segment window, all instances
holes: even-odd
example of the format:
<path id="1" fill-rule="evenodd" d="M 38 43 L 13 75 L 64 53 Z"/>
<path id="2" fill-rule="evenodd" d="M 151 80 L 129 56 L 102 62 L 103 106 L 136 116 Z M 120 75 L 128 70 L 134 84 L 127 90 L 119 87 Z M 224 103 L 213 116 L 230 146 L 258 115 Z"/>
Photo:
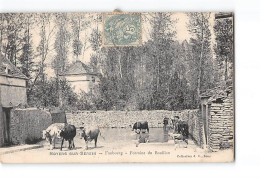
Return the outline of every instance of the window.
<path id="1" fill-rule="evenodd" d="M 1 70 L 2 70 L 6 73 L 9 73 L 7 71 L 7 67 L 5 66 L 3 66 Z"/>
<path id="2" fill-rule="evenodd" d="M 96 77 L 92 76 L 92 82 L 95 83 L 95 78 Z"/>

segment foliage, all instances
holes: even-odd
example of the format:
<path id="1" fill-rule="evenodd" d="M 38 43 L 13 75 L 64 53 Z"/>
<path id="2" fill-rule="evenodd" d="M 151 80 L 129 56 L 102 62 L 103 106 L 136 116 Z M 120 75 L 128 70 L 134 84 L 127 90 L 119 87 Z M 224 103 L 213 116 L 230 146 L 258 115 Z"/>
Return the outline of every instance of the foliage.
<path id="1" fill-rule="evenodd" d="M 72 88 L 66 80 L 62 80 L 58 81 L 54 78 L 49 79 L 51 80 L 46 80 L 45 83 L 37 82 L 31 93 L 28 97 L 28 103 L 30 106 L 45 107 L 58 107 L 59 105 L 59 95 L 58 91 L 60 87 L 61 93 L 61 98 L 63 102 L 62 104 L 63 104 L 62 108 L 66 108 L 66 106 L 75 106 L 78 99 L 77 94 L 74 93 Z"/>
<path id="2" fill-rule="evenodd" d="M 19 64 L 18 57 L 19 59 L 19 53 L 22 49 L 23 42 L 23 37 L 25 29 L 24 26 L 25 16 L 21 13 L 2 13 L 1 15 L 0 13 L 1 19 L 1 46 L 1 51 L 15 66 Z"/>
<path id="3" fill-rule="evenodd" d="M 148 28 L 146 32 L 149 36 L 142 46 L 135 47 L 102 47 L 102 36 L 101 29 L 102 19 L 100 14 L 86 15 L 79 13 L 47 13 L 33 14 L 9 13 L 1 14 L 0 32 L 0 51 L 29 78 L 27 94 L 29 106 L 48 107 L 57 106 L 68 109 L 74 108 L 92 110 L 177 110 L 198 108 L 200 94 L 207 90 L 215 87 L 221 83 L 225 83 L 233 77 L 228 71 L 232 63 L 233 37 L 233 24 L 232 19 L 223 19 L 215 20 L 214 30 L 215 36 L 211 35 L 210 27 L 211 13 L 193 13 L 188 14 L 187 28 L 191 35 L 191 39 L 182 41 L 176 40 L 178 35 L 175 26 L 178 21 L 172 13 L 148 13 L 142 16 L 145 24 Z M 75 59 L 83 58 L 88 48 L 91 52 L 89 65 L 93 73 L 97 73 L 101 81 L 88 93 L 75 94 L 68 82 L 62 79 L 59 75 L 65 71 L 68 65 L 70 52 Z M 33 35 L 32 31 L 36 26 L 40 30 L 37 34 L 39 39 L 38 44 L 32 44 Z M 55 73 L 55 78 L 48 79 L 46 70 L 49 62 Z M 216 38 L 215 45 L 212 37 Z M 224 72 L 219 69 L 225 67 Z M 33 45 L 38 46 L 34 50 Z"/>
<path id="4" fill-rule="evenodd" d="M 210 88 L 214 87 L 214 68 L 213 55 L 211 49 L 211 33 L 209 29 L 209 25 L 210 13 L 202 13 L 192 12 L 194 13 L 189 13 L 189 19 L 188 28 L 193 37 L 190 40 L 190 44 L 192 49 L 192 53 L 191 64 L 194 73 L 193 74 L 195 78 L 196 83 L 194 85 L 195 90 L 196 88 L 197 93 L 196 97 L 197 103 L 198 104 L 201 92 L 205 91 Z"/>
<path id="5" fill-rule="evenodd" d="M 232 81 L 232 72 L 228 74 L 228 63 L 232 63 L 233 55 L 233 23 L 232 19 L 224 18 L 226 19 L 220 19 L 216 20 L 216 24 L 214 26 L 214 30 L 216 38 L 216 43 L 214 47 L 214 48 L 216 55 L 217 62 L 219 66 L 219 75 L 220 75 L 218 79 L 219 82 L 223 81 L 222 79 L 223 75 L 226 83 L 228 80 Z M 220 70 L 220 69 L 224 69 L 224 72 Z"/>
<path id="6" fill-rule="evenodd" d="M 55 71 L 57 78 L 59 73 L 60 75 L 65 70 L 68 63 L 69 44 L 71 35 L 67 29 L 68 23 L 68 18 L 66 14 L 64 13 L 56 13 L 55 18 L 56 23 L 58 28 L 58 32 L 56 33 L 56 37 L 54 45 L 54 48 L 56 52 L 56 54 L 53 61 L 53 67 Z"/>
<path id="7" fill-rule="evenodd" d="M 25 139 L 25 143 L 28 144 L 36 144 L 42 140 L 42 138 L 32 137 L 28 137 Z"/>
<path id="8" fill-rule="evenodd" d="M 104 78 L 100 82 L 100 106 L 107 110 L 116 109 L 139 110 L 149 109 L 147 110 L 160 109 L 177 110 L 191 108 L 195 108 L 197 103 L 197 96 L 194 95 L 195 89 L 191 85 L 194 80 L 194 76 L 187 72 L 191 67 L 192 63 L 186 62 L 191 60 L 192 46 L 186 42 L 185 44 L 181 44 L 177 41 L 173 40 L 176 35 L 176 31 L 172 27 L 178 21 L 172 19 L 168 13 L 157 13 L 149 20 L 152 28 L 151 35 L 151 39 L 145 43 L 142 47 L 119 47 L 115 48 L 101 49 L 102 56 L 96 55 L 91 58 L 93 63 L 101 63 Z M 104 56 L 103 60 L 100 58 Z"/>
<path id="9" fill-rule="evenodd" d="M 86 19 L 83 14 L 79 13 L 71 13 L 70 16 L 70 21 L 72 32 L 72 44 L 73 52 L 74 56 L 78 59 L 79 55 L 83 54 L 82 53 L 83 46 L 83 42 L 81 41 L 80 36 L 81 31 L 82 31 L 88 27 L 90 22 L 86 20 Z"/>

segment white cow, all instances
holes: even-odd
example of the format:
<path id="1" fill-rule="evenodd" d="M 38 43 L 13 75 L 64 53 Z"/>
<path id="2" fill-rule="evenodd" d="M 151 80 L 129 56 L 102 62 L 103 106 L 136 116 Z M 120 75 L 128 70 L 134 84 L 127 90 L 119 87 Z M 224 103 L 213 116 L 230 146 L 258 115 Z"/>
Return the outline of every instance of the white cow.
<path id="1" fill-rule="evenodd" d="M 60 133 L 65 126 L 65 123 L 53 123 L 55 124 L 51 124 L 46 130 L 43 130 L 43 134 L 42 138 L 45 139 L 46 139 L 46 141 L 50 143 L 50 150 L 53 150 L 55 147 L 55 142 L 56 138 L 61 138 L 60 135 Z"/>

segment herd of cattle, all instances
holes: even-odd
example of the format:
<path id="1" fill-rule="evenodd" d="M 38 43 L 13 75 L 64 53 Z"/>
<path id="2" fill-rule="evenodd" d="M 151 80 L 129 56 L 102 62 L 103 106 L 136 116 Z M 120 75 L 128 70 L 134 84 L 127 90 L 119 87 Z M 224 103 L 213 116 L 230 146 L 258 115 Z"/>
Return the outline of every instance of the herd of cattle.
<path id="1" fill-rule="evenodd" d="M 74 138 L 76 135 L 76 128 L 74 125 L 63 123 L 55 123 L 51 125 L 45 130 L 43 130 L 43 139 L 46 139 L 47 142 L 49 142 L 51 150 L 55 148 L 55 143 L 57 139 L 62 139 L 60 150 L 62 150 L 64 140 L 68 141 L 69 143 L 68 149 L 74 149 L 75 147 L 74 142 Z M 92 127 L 90 128 L 80 128 L 80 139 L 84 139 L 86 144 L 86 149 L 88 149 L 88 142 L 91 142 L 93 139 L 95 142 L 95 148 L 97 145 L 97 140 L 99 135 L 102 136 L 98 127 Z"/>
<path id="2" fill-rule="evenodd" d="M 64 140 L 68 141 L 69 144 L 68 149 L 70 150 L 75 148 L 74 139 L 77 133 L 76 127 L 73 125 L 65 123 L 55 123 L 51 125 L 45 130 L 43 130 L 43 139 L 47 139 L 46 140 L 50 145 L 50 150 L 54 149 L 55 147 L 55 143 L 57 139 L 61 139 L 61 143 L 60 150 L 62 150 L 63 146 Z M 170 131 L 171 130 L 173 132 L 169 132 L 169 136 L 173 138 L 175 140 L 182 140 L 186 142 L 188 145 L 188 138 L 189 134 L 188 129 L 188 125 L 186 122 L 179 120 L 179 118 L 172 120 L 168 118 L 164 118 L 163 122 L 164 126 L 164 130 Z M 97 142 L 98 136 L 100 136 L 104 138 L 101 134 L 100 130 L 98 126 L 94 126 L 92 127 L 80 127 L 79 133 L 80 139 L 84 139 L 84 140 L 86 144 L 86 150 L 88 150 L 88 143 L 94 140 L 95 144 L 95 148 L 97 146 Z M 149 141 L 146 138 L 142 139 L 142 133 L 149 133 L 149 129 L 148 122 L 146 121 L 140 121 L 142 122 L 137 122 L 132 126 L 132 130 L 136 132 L 139 136 L 139 138 L 138 142 L 141 143 L 145 143 Z"/>

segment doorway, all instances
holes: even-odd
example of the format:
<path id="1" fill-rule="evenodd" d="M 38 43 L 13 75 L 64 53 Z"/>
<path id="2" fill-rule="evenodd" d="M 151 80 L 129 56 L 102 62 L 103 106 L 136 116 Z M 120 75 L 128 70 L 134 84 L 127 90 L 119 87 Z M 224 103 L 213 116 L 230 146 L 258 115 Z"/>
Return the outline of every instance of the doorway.
<path id="1" fill-rule="evenodd" d="M 204 104 L 202 106 L 202 115 L 204 130 L 205 140 L 205 144 L 208 145 L 208 128 L 209 112 L 209 106 Z"/>
<path id="2" fill-rule="evenodd" d="M 4 107 L 2 108 L 3 110 L 3 123 L 4 139 L 4 145 L 7 146 L 11 144 L 10 133 L 10 126 L 11 110 L 13 108 L 8 108 Z"/>

